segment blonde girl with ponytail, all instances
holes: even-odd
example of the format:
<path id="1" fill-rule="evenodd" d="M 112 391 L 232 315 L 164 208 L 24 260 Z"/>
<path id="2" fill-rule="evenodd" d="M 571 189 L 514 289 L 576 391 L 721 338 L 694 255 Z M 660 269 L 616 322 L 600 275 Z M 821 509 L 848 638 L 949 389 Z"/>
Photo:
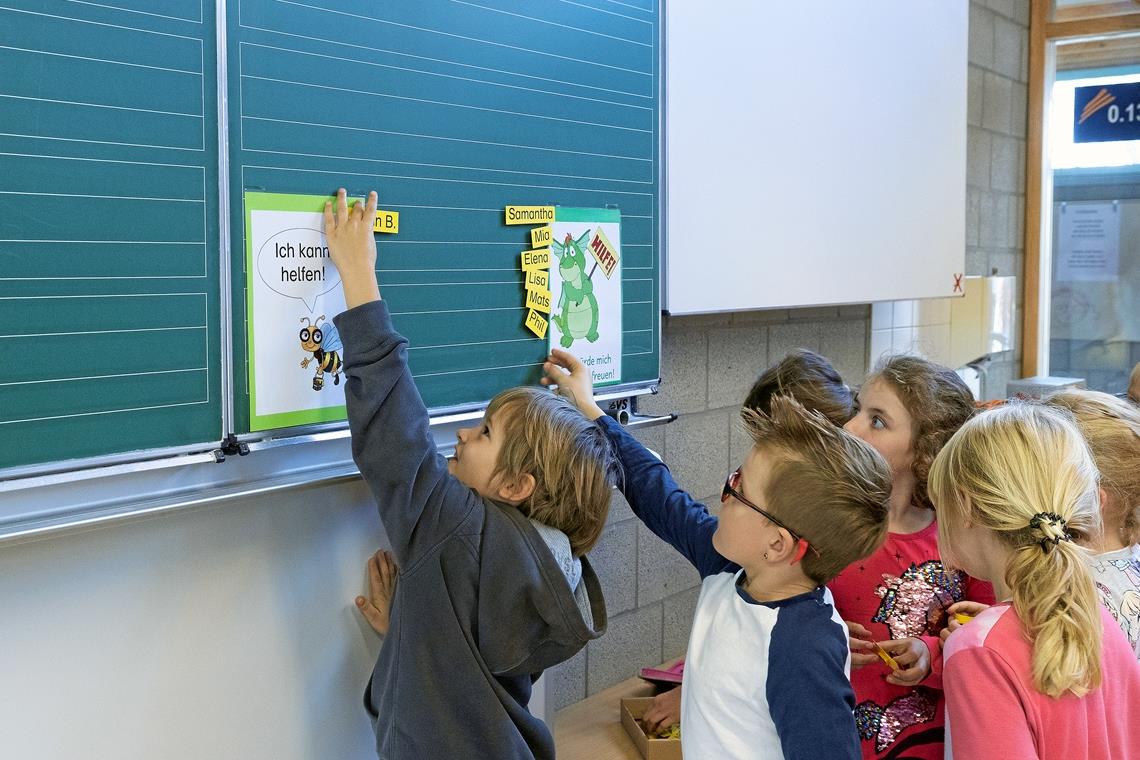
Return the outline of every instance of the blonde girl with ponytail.
<path id="1" fill-rule="evenodd" d="M 1098 473 L 1080 431 L 1066 412 L 1038 404 L 1014 403 L 980 414 L 961 428 L 937 456 L 931 469 L 930 492 L 939 516 L 939 546 L 945 561 L 993 584 L 998 603 L 949 636 L 944 650 L 944 688 L 947 701 L 947 758 L 1054 758 L 1061 760 L 1140 758 L 1140 723 L 1123 717 L 1140 714 L 1140 673 L 1126 638 L 1100 603 L 1088 565 L 1088 552 L 1078 544 L 1094 540 L 1101 530 Z"/>

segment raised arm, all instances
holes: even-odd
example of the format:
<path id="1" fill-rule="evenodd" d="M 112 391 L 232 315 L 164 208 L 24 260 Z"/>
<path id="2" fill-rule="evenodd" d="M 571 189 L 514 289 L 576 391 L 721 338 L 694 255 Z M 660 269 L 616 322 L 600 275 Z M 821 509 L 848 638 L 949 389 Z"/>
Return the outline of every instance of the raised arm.
<path id="1" fill-rule="evenodd" d="M 449 475 L 445 459 L 439 455 L 429 429 L 429 416 L 407 366 L 407 341 L 394 330 L 386 305 L 380 298 L 375 271 L 376 251 L 371 222 L 376 208 L 376 194 L 371 193 L 367 204 L 356 203 L 349 211 L 343 188 L 338 192 L 336 215 L 330 202 L 325 208 L 325 224 L 330 256 L 340 273 L 348 310 L 334 318 L 344 345 L 345 392 L 354 460 L 377 500 L 381 518 L 398 563 L 405 568 L 483 505 L 481 499 Z"/>
<path id="2" fill-rule="evenodd" d="M 570 353 L 555 349 L 544 366 L 546 375 L 541 382 L 548 385 L 557 385 L 559 393 L 571 399 L 586 416 L 601 426 L 614 446 L 624 472 L 622 490 L 633 511 L 653 533 L 670 544 L 691 562 L 703 577 L 736 568 L 713 548 L 712 536 L 717 526 L 717 519 L 677 484 L 665 464 L 626 431 L 624 427 L 604 414 L 593 399 L 592 386 L 588 368 Z"/>

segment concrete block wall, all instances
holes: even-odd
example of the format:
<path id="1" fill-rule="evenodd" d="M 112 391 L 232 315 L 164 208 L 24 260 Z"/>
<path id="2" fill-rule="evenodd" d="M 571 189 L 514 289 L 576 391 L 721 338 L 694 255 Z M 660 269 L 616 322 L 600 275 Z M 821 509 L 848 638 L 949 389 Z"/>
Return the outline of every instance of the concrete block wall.
<path id="1" fill-rule="evenodd" d="M 830 358 L 849 383 L 858 383 L 869 368 L 871 309 L 870 305 L 723 314 L 664 319 L 662 330 L 662 393 L 640 403 L 645 413 L 679 413 L 677 422 L 637 432 L 638 439 L 661 455 L 683 487 L 712 507 L 717 507 L 723 478 L 743 458 L 750 444 L 736 423 L 739 406 L 759 371 L 792 349 L 805 346 Z M 1022 221 L 1024 206 L 1024 174 L 1029 0 L 974 1 L 970 5 L 967 221 L 967 274 L 1023 274 Z M 620 496 L 615 494 L 606 531 L 591 557 L 605 589 L 610 617 L 608 633 L 549 674 L 552 704 L 556 710 L 634 675 L 640 668 L 683 656 L 699 589 L 697 573 L 670 548 L 643 527 Z M 1011 352 L 992 364 L 986 379 L 992 389 L 1002 388 L 1013 374 L 1018 352 Z"/>

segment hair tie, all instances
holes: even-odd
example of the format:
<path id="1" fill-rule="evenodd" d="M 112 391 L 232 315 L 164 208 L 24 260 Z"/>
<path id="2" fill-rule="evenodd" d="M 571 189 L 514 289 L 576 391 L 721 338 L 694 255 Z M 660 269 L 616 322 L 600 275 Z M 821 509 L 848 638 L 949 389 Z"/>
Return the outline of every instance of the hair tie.
<path id="1" fill-rule="evenodd" d="M 1029 523 L 1029 527 L 1040 532 L 1044 536 L 1038 541 L 1043 551 L 1047 553 L 1061 541 L 1073 541 L 1073 536 L 1067 529 L 1067 521 L 1061 516 L 1052 512 L 1041 512 L 1034 515 Z"/>

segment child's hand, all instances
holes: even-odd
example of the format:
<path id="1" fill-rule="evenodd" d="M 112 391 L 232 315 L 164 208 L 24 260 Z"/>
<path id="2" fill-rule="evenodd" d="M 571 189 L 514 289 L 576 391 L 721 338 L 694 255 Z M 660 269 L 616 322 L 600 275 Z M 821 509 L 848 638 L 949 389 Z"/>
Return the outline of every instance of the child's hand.
<path id="1" fill-rule="evenodd" d="M 860 624 L 849 621 L 845 621 L 849 631 L 852 668 L 860 668 L 880 660 L 874 649 L 873 637 L 870 631 Z"/>
<path id="2" fill-rule="evenodd" d="M 955 615 L 960 614 L 967 615 L 972 617 L 976 616 L 986 609 L 988 609 L 988 605 L 983 604 L 971 601 L 961 601 L 953 604 L 947 608 L 948 618 L 948 624 L 940 633 L 940 639 L 944 643 L 952 632 L 965 624 L 956 619 Z"/>
<path id="3" fill-rule="evenodd" d="M 546 375 L 539 381 L 546 386 L 557 385 L 557 393 L 571 400 L 588 419 L 595 420 L 605 413 L 593 400 L 592 381 L 589 370 L 575 355 L 555 347 L 542 367 Z"/>
<path id="4" fill-rule="evenodd" d="M 681 686 L 679 686 L 656 696 L 653 703 L 643 716 L 643 722 L 648 733 L 655 733 L 680 722 Z"/>
<path id="5" fill-rule="evenodd" d="M 355 602 L 362 615 L 375 631 L 382 636 L 388 633 L 390 621 L 390 610 L 397 580 L 398 568 L 389 552 L 380 549 L 366 562 L 369 588 L 369 597 L 357 596 Z"/>
<path id="6" fill-rule="evenodd" d="M 335 217 L 332 201 L 326 201 L 324 212 L 324 229 L 331 259 L 339 272 L 345 297 L 346 307 L 350 309 L 358 305 L 380 299 L 375 270 L 376 262 L 376 248 L 373 226 L 377 204 L 377 193 L 370 192 L 366 204 L 356 201 L 350 211 L 347 206 L 345 188 L 340 188 L 337 192 Z"/>
<path id="7" fill-rule="evenodd" d="M 892 657 L 899 666 L 899 670 L 891 672 L 886 678 L 887 682 L 901 686 L 914 686 L 923 680 L 930 672 L 931 668 L 930 653 L 928 647 L 920 638 L 906 638 L 904 639 L 881 642 L 880 646 Z"/>

